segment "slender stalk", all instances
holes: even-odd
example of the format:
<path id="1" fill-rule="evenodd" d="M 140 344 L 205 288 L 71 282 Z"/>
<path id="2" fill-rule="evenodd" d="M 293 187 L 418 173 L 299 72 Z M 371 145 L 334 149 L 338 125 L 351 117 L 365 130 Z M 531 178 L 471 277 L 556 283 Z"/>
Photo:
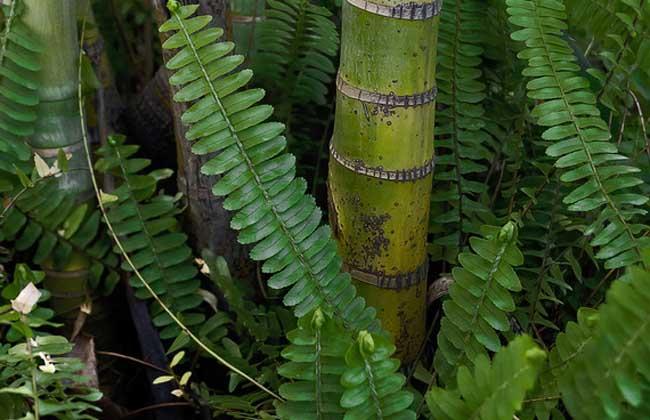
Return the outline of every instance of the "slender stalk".
<path id="1" fill-rule="evenodd" d="M 271 396 L 281 401 L 285 401 L 281 397 L 230 363 L 211 349 L 190 331 L 183 323 L 159 297 L 134 264 L 115 231 L 112 224 L 107 216 L 106 211 L 101 199 L 101 193 L 96 179 L 91 170 L 90 175 L 91 183 L 96 196 L 99 208 L 103 216 L 104 221 L 115 243 L 124 259 L 132 270 L 134 275 L 138 278 L 153 298 L 160 306 L 181 329 L 195 344 L 209 355 L 234 372 L 246 379 Z M 80 49 L 78 65 L 78 101 L 80 124 L 83 142 L 83 149 L 88 166 L 92 168 L 92 162 L 88 142 L 88 135 L 85 123 L 84 100 L 85 102 L 81 81 L 81 74 L 83 54 L 83 50 Z M 81 32 L 81 42 L 83 42 L 86 21 L 84 20 Z"/>

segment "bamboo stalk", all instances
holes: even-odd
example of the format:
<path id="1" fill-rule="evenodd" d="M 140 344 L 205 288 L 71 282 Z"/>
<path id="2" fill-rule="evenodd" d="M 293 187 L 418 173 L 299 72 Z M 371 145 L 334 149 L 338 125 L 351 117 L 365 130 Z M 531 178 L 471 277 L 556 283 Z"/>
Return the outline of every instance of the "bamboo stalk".
<path id="1" fill-rule="evenodd" d="M 23 18 L 26 25 L 45 48 L 39 58 L 42 70 L 39 74 L 39 93 L 40 101 L 34 134 L 26 140 L 32 149 L 49 163 L 55 161 L 59 148 L 72 155 L 69 161 L 69 171 L 58 178 L 58 189 L 75 196 L 78 204 L 92 197 L 92 191 L 87 164 L 83 152 L 83 140 L 79 122 L 79 114 L 77 104 L 77 69 L 78 45 L 75 0 L 24 0 L 26 10 Z M 79 253 L 74 252 L 64 269 L 55 269 L 58 261 L 47 261 L 42 265 L 47 273 L 46 288 L 52 292 L 54 308 L 58 313 L 76 317 L 75 309 L 87 299 L 87 286 L 89 261 Z"/>
<path id="2" fill-rule="evenodd" d="M 341 61 L 337 83 L 337 102 L 334 133 L 330 146 L 330 218 L 345 262 L 360 292 L 377 310 L 383 325 L 394 337 L 402 360 L 409 361 L 415 357 L 425 334 L 426 284 L 428 263 L 426 249 L 426 242 L 433 163 L 433 137 L 435 106 L 435 54 L 439 8 L 439 3 L 429 3 L 383 0 L 372 0 L 378 3 L 355 0 L 346 0 L 343 5 Z"/>

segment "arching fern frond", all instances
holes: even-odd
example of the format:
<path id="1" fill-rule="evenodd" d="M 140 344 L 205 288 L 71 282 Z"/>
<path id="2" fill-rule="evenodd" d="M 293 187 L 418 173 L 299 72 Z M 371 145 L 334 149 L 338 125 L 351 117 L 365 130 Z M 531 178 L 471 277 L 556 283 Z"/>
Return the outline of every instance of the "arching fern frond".
<path id="1" fill-rule="evenodd" d="M 618 153 L 616 145 L 610 142 L 611 134 L 596 105 L 596 97 L 588 90 L 589 84 L 586 79 L 578 75 L 579 67 L 571 49 L 562 36 L 561 30 L 566 29 L 566 16 L 563 4 L 555 0 L 508 0 L 510 20 L 514 25 L 525 28 L 512 33 L 512 39 L 526 42 L 526 48 L 518 54 L 520 58 L 528 60 L 528 65 L 522 74 L 533 79 L 527 85 L 529 98 L 542 101 L 531 113 L 539 126 L 548 127 L 542 134 L 543 139 L 552 143 L 546 150 L 547 155 L 557 158 L 555 166 L 565 171 L 560 178 L 574 189 L 562 199 L 571 211 L 580 212 L 601 211 L 595 221 L 584 230 L 584 235 L 593 236 L 591 245 L 599 248 L 596 257 L 605 261 L 605 269 L 618 268 L 641 261 L 641 250 L 648 242 L 648 238 L 638 238 L 648 228 L 633 221 L 634 216 L 647 213 L 639 207 L 648 202 L 648 197 L 629 191 L 643 182 L 634 175 L 639 169 L 620 162 L 627 158 Z"/>
<path id="2" fill-rule="evenodd" d="M 43 49 L 20 19 L 24 6 L 21 0 L 15 0 L 0 5 L 5 18 L 0 40 L 0 192 L 9 191 L 14 188 L 16 167 L 29 174 L 30 160 L 32 153 L 28 145 L 23 141 L 24 137 L 31 135 L 34 130 L 34 123 L 37 117 L 36 110 L 39 100 L 36 74 L 41 69 L 37 56 Z"/>
<path id="3" fill-rule="evenodd" d="M 357 339 L 349 349 L 344 357 L 348 367 L 341 378 L 341 383 L 346 389 L 341 398 L 341 406 L 346 409 L 345 419 L 372 419 L 376 420 L 392 418 L 396 419 L 415 420 L 415 412 L 409 409 L 413 401 L 414 397 L 412 393 L 402 389 L 406 379 L 402 374 L 397 372 L 400 364 L 399 360 L 391 357 L 395 351 L 395 346 L 385 337 L 362 331 L 358 334 Z"/>
<path id="4" fill-rule="evenodd" d="M 521 284 L 513 268 L 523 263 L 523 257 L 517 246 L 517 231 L 514 223 L 510 222 L 501 228 L 491 227 L 483 227 L 484 238 L 472 237 L 469 242 L 473 252 L 466 252 L 459 255 L 460 266 L 453 269 L 454 282 L 449 289 L 450 298 L 443 305 L 444 315 L 438 337 L 438 350 L 435 357 L 436 370 L 444 383 L 449 384 L 454 378 L 456 369 L 462 365 L 471 366 L 478 356 L 487 354 L 487 350 L 495 352 L 502 346 L 498 333 L 510 331 L 510 322 L 506 314 L 515 310 L 515 304 L 511 292 L 521 291 Z"/>
<path id="5" fill-rule="evenodd" d="M 238 240 L 243 244 L 255 244 L 249 255 L 256 261 L 265 261 L 261 271 L 274 274 L 269 280 L 269 286 L 276 289 L 290 288 L 282 301 L 293 308 L 299 318 L 319 307 L 353 330 L 380 329 L 373 309 L 366 307 L 364 299 L 357 296 L 349 275 L 340 272 L 342 264 L 328 226 L 319 227 L 322 215 L 311 196 L 305 195 L 306 181 L 295 177 L 295 157 L 284 152 L 286 142 L 282 134 L 283 124 L 266 121 L 274 111 L 269 105 L 256 105 L 265 95 L 260 89 L 239 91 L 253 76 L 250 70 L 234 71 L 244 58 L 227 54 L 235 47 L 229 42 L 215 42 L 223 33 L 222 29 L 212 28 L 204 29 L 210 20 L 207 16 L 192 17 L 197 6 L 181 6 L 175 1 L 170 1 L 171 19 L 160 27 L 161 32 L 174 32 L 164 44 L 165 49 L 182 48 L 166 65 L 173 72 L 169 82 L 181 87 L 174 99 L 180 102 L 195 102 L 183 116 L 183 121 L 191 126 L 185 137 L 193 143 L 192 151 L 198 154 L 219 153 L 201 168 L 204 175 L 223 175 L 211 190 L 215 195 L 225 196 L 224 207 L 236 212 L 230 225 L 239 231 Z"/>
<path id="6" fill-rule="evenodd" d="M 425 397 L 434 419 L 447 420 L 469 419 L 492 420 L 511 419 L 522 407 L 525 396 L 534 386 L 546 356 L 545 352 L 540 349 L 529 336 L 519 336 L 505 347 L 499 350 L 491 363 L 486 355 L 480 355 L 475 359 L 473 373 L 467 366 L 460 366 L 457 376 L 458 390 L 450 390 L 434 387 Z"/>
<path id="7" fill-rule="evenodd" d="M 252 67 L 263 86 L 268 88 L 272 96 L 289 96 L 284 100 L 276 100 L 277 104 L 290 108 L 295 104 L 315 103 L 324 106 L 328 89 L 328 85 L 332 80 L 336 69 L 332 60 L 338 51 L 339 41 L 337 28 L 330 19 L 331 13 L 326 8 L 312 4 L 309 0 L 267 0 L 266 20 L 257 25 L 256 32 L 258 52 Z M 281 111 L 291 112 L 291 109 Z"/>
<path id="8" fill-rule="evenodd" d="M 339 405 L 344 390 L 340 382 L 341 376 L 346 369 L 345 354 L 352 342 L 351 336 L 341 326 L 318 309 L 299 320 L 298 329 L 289 332 L 288 337 L 291 344 L 282 351 L 282 356 L 289 361 L 278 368 L 278 372 L 281 376 L 294 381 L 280 386 L 280 394 L 288 401 L 276 404 L 278 415 L 284 419 L 306 419 L 343 418 L 344 409 Z"/>
<path id="9" fill-rule="evenodd" d="M 119 276 L 115 270 L 118 262 L 116 255 L 111 252 L 111 242 L 102 226 L 99 210 L 92 210 L 87 204 L 77 205 L 75 196 L 60 189 L 57 178 L 51 177 L 42 180 L 32 188 L 27 189 L 16 200 L 14 205 L 0 222 L 0 242 L 9 241 L 14 242 L 15 249 L 19 251 L 33 250 L 33 262 L 37 264 L 49 263 L 56 270 L 63 270 L 76 253 L 89 260 L 89 288 L 94 290 L 99 288 L 105 294 L 110 294 L 119 280 Z"/>
<path id="10" fill-rule="evenodd" d="M 489 135 L 485 129 L 483 102 L 486 96 L 486 85 L 481 81 L 482 73 L 480 68 L 483 49 L 480 29 L 486 20 L 485 6 L 478 0 L 463 1 L 455 0 L 446 3 L 442 9 L 438 41 L 438 63 L 437 76 L 439 109 L 436 114 L 436 170 L 434 176 L 436 184 L 431 196 L 432 210 L 430 231 L 434 234 L 432 253 L 434 259 L 445 258 L 454 264 L 467 235 L 478 233 L 481 222 L 480 214 L 490 211 L 480 200 L 480 195 L 487 191 L 486 185 L 475 178 L 477 174 L 487 172 L 486 161 L 491 158 L 491 153 L 485 144 Z"/>
<path id="11" fill-rule="evenodd" d="M 616 281 L 608 291 L 606 303 L 598 309 L 598 320 L 593 337 L 589 340 L 582 340 L 582 350 L 572 358 L 564 357 L 568 366 L 560 371 L 559 382 L 563 402 L 572 416 L 577 419 L 644 418 L 650 415 L 648 407 L 650 376 L 647 360 L 650 349 L 650 293 L 648 289 L 650 275 L 648 271 L 633 267 L 624 279 Z M 568 334 L 567 339 L 587 334 Z"/>

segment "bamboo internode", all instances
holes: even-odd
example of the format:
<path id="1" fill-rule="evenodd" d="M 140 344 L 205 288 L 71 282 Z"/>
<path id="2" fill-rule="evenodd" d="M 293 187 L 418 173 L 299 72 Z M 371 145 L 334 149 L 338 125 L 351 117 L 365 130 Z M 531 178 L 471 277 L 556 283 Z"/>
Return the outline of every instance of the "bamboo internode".
<path id="1" fill-rule="evenodd" d="M 426 242 L 433 163 L 433 139 L 436 89 L 435 78 L 435 52 L 440 2 L 422 3 L 385 1 L 374 3 L 356 0 L 348 0 L 343 6 L 341 63 L 337 83 L 337 98 L 336 121 L 330 148 L 330 216 L 347 269 L 355 280 L 360 293 L 377 309 L 383 325 L 395 338 L 400 356 L 406 361 L 414 359 L 425 333 L 426 269 L 428 265 Z"/>

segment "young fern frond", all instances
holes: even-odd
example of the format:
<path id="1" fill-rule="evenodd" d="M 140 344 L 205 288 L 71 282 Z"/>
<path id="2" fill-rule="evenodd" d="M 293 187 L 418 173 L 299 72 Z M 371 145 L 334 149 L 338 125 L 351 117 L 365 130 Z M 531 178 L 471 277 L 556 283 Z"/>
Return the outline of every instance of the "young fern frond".
<path id="1" fill-rule="evenodd" d="M 344 409 L 339 405 L 344 389 L 340 383 L 341 377 L 346 368 L 345 355 L 353 340 L 341 325 L 324 314 L 319 308 L 313 314 L 309 314 L 299 320 L 298 328 L 288 333 L 288 340 L 292 343 L 283 349 L 282 356 L 289 361 L 278 368 L 278 374 L 294 382 L 282 384 L 279 389 L 280 395 L 288 401 L 276 404 L 277 412 L 281 419 L 306 419 L 343 418 Z"/>
<path id="2" fill-rule="evenodd" d="M 223 175 L 211 190 L 215 195 L 226 196 L 223 207 L 236 212 L 230 225 L 239 231 L 238 241 L 244 244 L 256 244 L 249 253 L 252 259 L 263 262 L 262 272 L 275 273 L 269 280 L 269 286 L 276 289 L 290 288 L 283 300 L 285 305 L 295 307 L 294 312 L 298 318 L 319 307 L 343 321 L 347 328 L 356 331 L 364 329 L 380 330 L 374 309 L 366 307 L 365 300 L 357 295 L 348 273 L 340 273 L 342 262 L 328 226 L 320 226 L 321 213 L 311 196 L 305 195 L 306 181 L 295 177 L 295 157 L 284 152 L 286 143 L 282 134 L 283 124 L 266 121 L 272 113 L 272 106 L 256 105 L 265 95 L 260 89 L 238 91 L 253 77 L 250 70 L 235 70 L 244 57 L 228 54 L 235 46 L 229 42 L 215 42 L 224 32 L 217 28 L 204 29 L 210 20 L 208 16 L 192 17 L 197 6 L 181 6 L 175 1 L 170 1 L 171 19 L 160 27 L 161 32 L 175 32 L 162 46 L 167 49 L 182 48 L 166 65 L 173 72 L 169 82 L 182 87 L 173 99 L 180 102 L 195 102 L 183 116 L 183 121 L 191 126 L 185 137 L 193 143 L 193 152 L 199 154 L 220 152 L 201 168 L 204 175 Z"/>
<path id="3" fill-rule="evenodd" d="M 487 191 L 486 185 L 471 177 L 487 171 L 486 161 L 491 158 L 491 153 L 485 145 L 489 135 L 485 129 L 483 102 L 486 96 L 486 86 L 481 80 L 482 74 L 480 68 L 483 49 L 480 29 L 486 17 L 483 4 L 476 0 L 465 1 L 455 0 L 446 3 L 442 9 L 438 42 L 438 58 L 437 81 L 439 91 L 437 101 L 442 106 L 436 114 L 436 168 L 434 179 L 440 187 L 434 188 L 431 198 L 432 204 L 431 231 L 434 235 L 434 259 L 439 253 L 435 248 L 442 247 L 446 250 L 442 256 L 454 264 L 468 234 L 477 234 L 481 223 L 480 214 L 490 210 L 479 201 L 479 196 Z M 439 206 L 441 211 L 435 211 Z"/>
<path id="4" fill-rule="evenodd" d="M 118 262 L 116 255 L 111 252 L 111 242 L 101 225 L 99 211 L 93 210 L 86 204 L 77 205 L 73 195 L 60 190 L 56 177 L 42 179 L 32 188 L 27 189 L 16 200 L 14 205 L 0 221 L 0 242 L 8 241 L 14 242 L 16 250 L 21 251 L 34 250 L 32 261 L 36 264 L 52 263 L 55 269 L 64 269 L 76 253 L 83 256 L 90 262 L 88 280 L 90 289 L 101 288 L 102 294 L 110 294 L 119 280 L 119 276 L 115 270 Z"/>
<path id="5" fill-rule="evenodd" d="M 24 6 L 21 0 L 15 0 L 0 6 L 5 18 L 4 26 L 0 35 L 0 192 L 12 190 L 15 182 L 14 176 L 17 168 L 24 172 L 29 172 L 31 153 L 29 146 L 22 140 L 34 132 L 34 124 L 37 118 L 36 107 L 40 101 L 37 91 L 38 84 L 36 76 L 40 66 L 37 55 L 43 49 L 20 19 Z"/>
<path id="6" fill-rule="evenodd" d="M 638 418 L 647 417 L 649 401 L 650 372 L 647 361 L 647 355 L 650 350 L 650 293 L 647 286 L 650 281 L 650 272 L 633 266 L 625 278 L 614 282 L 607 294 L 606 303 L 598 309 L 598 321 L 592 339 L 582 339 L 581 350 L 573 358 L 564 357 L 568 366 L 560 371 L 558 380 L 563 401 L 570 414 L 576 419 Z M 588 335 L 566 333 L 566 339 Z M 563 345 L 560 340 L 558 346 Z"/>
<path id="7" fill-rule="evenodd" d="M 151 164 L 148 159 L 130 158 L 138 151 L 139 146 L 125 145 L 123 136 L 111 136 L 108 144 L 97 151 L 100 157 L 95 166 L 98 171 L 114 174 L 121 184 L 111 194 L 118 198 L 105 204 L 108 219 L 112 224 L 116 234 L 120 236 L 126 252 L 132 254 L 132 262 L 155 292 L 188 328 L 197 331 L 200 337 L 212 344 L 219 342 L 227 333 L 223 325 L 229 322 L 228 317 L 220 313 L 207 320 L 199 308 L 203 300 L 199 292 L 200 281 L 190 248 L 187 244 L 187 235 L 178 231 L 177 215 L 181 211 L 174 197 L 157 193 L 157 183 L 171 174 L 167 169 L 142 173 Z M 151 306 L 152 322 L 158 328 L 162 339 L 173 339 L 181 334 L 181 327 L 155 303 Z M 135 296 L 141 299 L 152 298 L 139 279 L 131 278 L 131 284 L 135 290 Z M 128 264 L 123 263 L 121 268 L 126 271 L 133 271 Z"/>
<path id="8" fill-rule="evenodd" d="M 459 255 L 460 266 L 453 269 L 454 282 L 449 289 L 450 298 L 443 305 L 444 315 L 438 337 L 438 350 L 435 357 L 436 370 L 444 383 L 449 384 L 455 377 L 454 373 L 458 367 L 464 365 L 471 366 L 477 356 L 487 354 L 486 350 L 497 352 L 501 346 L 501 341 L 497 333 L 510 331 L 510 323 L 507 313 L 515 311 L 515 304 L 510 292 L 519 292 L 522 287 L 513 267 L 523 264 L 523 257 L 517 246 L 517 232 L 514 224 L 510 222 L 501 228 L 483 227 L 484 238 L 472 237 L 469 242 L 473 252 L 466 252 Z"/>
<path id="9" fill-rule="evenodd" d="M 492 420 L 511 419 L 522 407 L 525 396 L 534 386 L 546 356 L 545 352 L 540 349 L 529 336 L 519 336 L 505 347 L 499 350 L 491 363 L 486 355 L 479 355 L 473 365 L 473 371 L 464 365 L 460 367 L 457 374 L 458 389 L 450 390 L 434 387 L 425 397 L 434 419 L 446 420 L 471 419 Z"/>
<path id="10" fill-rule="evenodd" d="M 381 336 L 362 331 L 358 335 L 357 339 L 348 350 L 345 356 L 347 368 L 341 378 L 341 383 L 346 389 L 341 398 L 341 406 L 346 409 L 345 420 L 366 419 L 394 419 L 415 420 L 416 416 L 415 412 L 409 409 L 414 399 L 412 392 L 401 390 L 407 379 L 397 371 L 400 365 L 399 360 L 391 357 L 395 351 L 395 347 L 386 336 Z"/>
<path id="11" fill-rule="evenodd" d="M 548 127 L 542 134 L 542 138 L 553 143 L 545 152 L 556 159 L 555 166 L 563 170 L 561 180 L 575 187 L 563 200 L 570 211 L 580 212 L 600 211 L 600 215 L 582 232 L 588 236 L 593 236 L 592 246 L 599 248 L 596 258 L 604 260 L 606 269 L 623 267 L 641 260 L 642 248 L 648 244 L 648 238 L 639 238 L 648 228 L 633 221 L 634 216 L 647 213 L 641 207 L 649 198 L 629 190 L 643 182 L 635 174 L 640 170 L 622 162 L 627 158 L 618 153 L 617 146 L 609 141 L 611 137 L 607 123 L 601 118 L 596 103 L 596 97 L 588 90 L 589 82 L 578 74 L 579 69 L 572 50 L 562 36 L 562 30 L 566 28 L 566 16 L 563 4 L 555 0 L 508 0 L 510 21 L 523 29 L 512 33 L 512 39 L 526 42 L 526 48 L 518 54 L 520 58 L 528 60 L 528 65 L 522 74 L 533 79 L 527 85 L 529 98 L 542 101 L 531 113 L 539 126 Z"/>
<path id="12" fill-rule="evenodd" d="M 267 0 L 266 21 L 257 25 L 256 32 L 258 52 L 252 66 L 259 80 L 274 95 L 289 96 L 282 102 L 277 103 L 290 108 L 295 104 L 305 105 L 311 103 L 322 105 L 326 104 L 326 96 L 328 92 L 328 85 L 332 80 L 336 69 L 332 60 L 339 48 L 339 36 L 335 24 L 330 20 L 331 12 L 325 8 L 313 4 L 308 0 Z"/>

